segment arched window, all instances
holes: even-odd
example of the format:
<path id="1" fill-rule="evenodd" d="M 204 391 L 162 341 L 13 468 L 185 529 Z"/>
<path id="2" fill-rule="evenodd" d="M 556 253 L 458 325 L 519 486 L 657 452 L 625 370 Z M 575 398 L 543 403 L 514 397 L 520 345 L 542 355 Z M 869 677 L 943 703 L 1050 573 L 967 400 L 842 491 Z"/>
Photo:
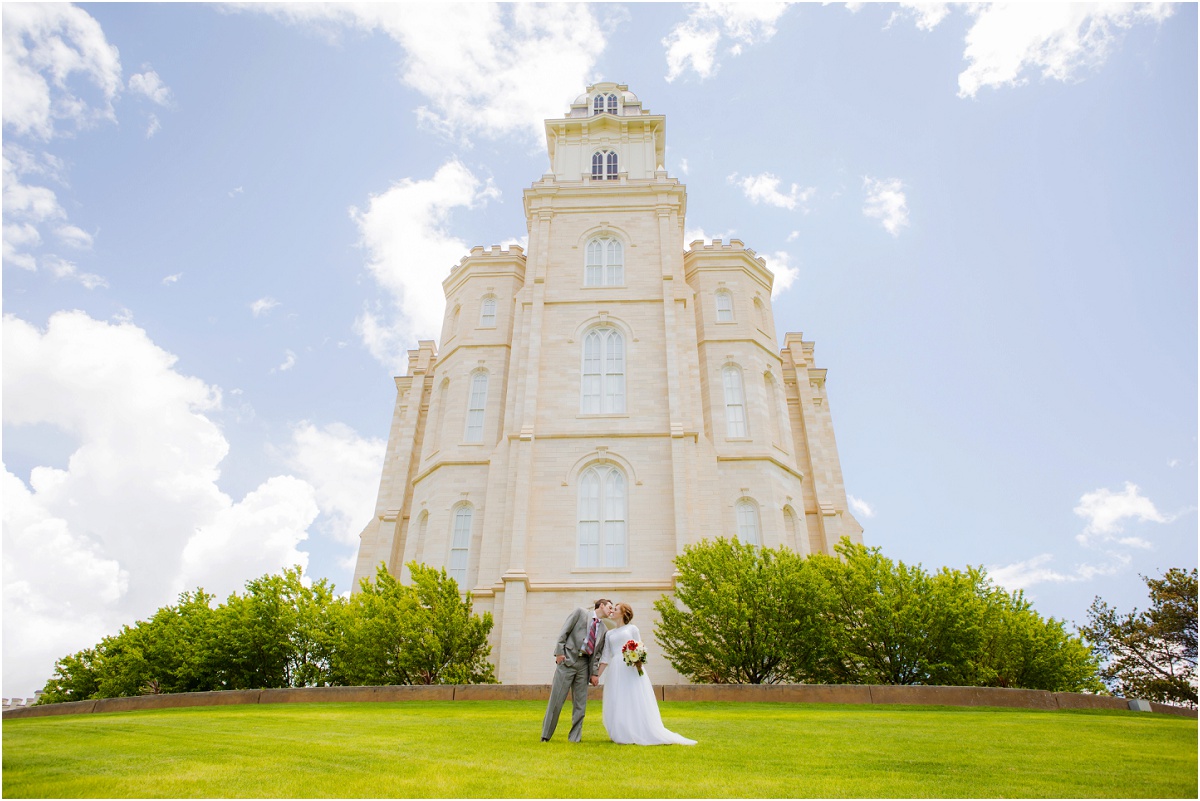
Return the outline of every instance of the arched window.
<path id="1" fill-rule="evenodd" d="M 604 150 L 595 152 L 592 159 L 592 180 L 616 180 L 618 177 L 618 154 L 614 151 Z"/>
<path id="2" fill-rule="evenodd" d="M 486 401 L 487 397 L 488 374 L 484 369 L 472 373 L 465 437 L 465 442 L 482 442 Z"/>
<path id="3" fill-rule="evenodd" d="M 760 546 L 759 523 L 757 504 L 747 499 L 742 499 L 736 503 L 737 537 L 741 542 L 756 546 Z"/>
<path id="4" fill-rule="evenodd" d="M 617 98 L 615 94 L 599 94 L 594 97 L 593 104 L 593 114 L 609 113 L 612 114 L 617 114 Z"/>
<path id="5" fill-rule="evenodd" d="M 748 434 L 747 420 L 746 422 L 742 374 L 738 367 L 730 365 L 725 367 L 722 372 L 725 398 L 727 426 L 727 438 L 746 438 Z"/>
<path id="6" fill-rule="evenodd" d="M 619 286 L 624 284 L 623 257 L 623 247 L 620 241 L 614 238 L 602 236 L 589 241 L 586 249 L 585 286 Z"/>
<path id="7" fill-rule="evenodd" d="M 423 555 L 426 538 L 429 515 L 427 511 L 423 511 L 419 518 L 417 533 L 417 540 L 413 544 L 412 553 L 416 555 L 416 559 L 419 563 L 424 561 Z"/>
<path id="8" fill-rule="evenodd" d="M 479 327 L 495 327 L 496 323 L 496 297 L 489 295 L 484 297 L 481 306 Z"/>
<path id="9" fill-rule="evenodd" d="M 581 414 L 617 414 L 625 412 L 625 360 L 623 336 L 614 328 L 603 326 L 590 330 L 584 338 L 581 389 Z"/>
<path id="10" fill-rule="evenodd" d="M 786 546 L 796 552 L 799 552 L 799 542 L 797 532 L 797 520 L 790 506 L 783 507 L 783 513 L 785 524 L 785 528 L 787 539 Z"/>
<path id="11" fill-rule="evenodd" d="M 768 327 L 768 318 L 765 305 L 757 296 L 754 300 L 754 306 L 757 318 L 758 327 L 765 333 L 770 333 Z"/>
<path id="12" fill-rule="evenodd" d="M 623 473 L 613 465 L 601 465 L 587 468 L 580 477 L 578 505 L 578 567 L 626 567 L 626 540 L 627 518 L 626 481 Z"/>
<path id="13" fill-rule="evenodd" d="M 782 449 L 786 450 L 786 436 L 790 427 L 781 415 L 777 384 L 772 374 L 766 373 L 764 377 L 764 389 L 767 396 L 767 403 L 772 435 L 772 442 Z"/>
<path id="14" fill-rule="evenodd" d="M 453 529 L 449 559 L 448 572 L 449 576 L 457 582 L 460 592 L 465 591 L 473 514 L 473 507 L 469 504 L 462 504 L 456 507 L 453 522 Z"/>
<path id="15" fill-rule="evenodd" d="M 721 289 L 716 292 L 716 302 L 717 322 L 732 322 L 734 318 L 733 315 L 733 303 L 731 293 L 727 290 Z"/>
<path id="16" fill-rule="evenodd" d="M 456 305 L 453 310 L 450 323 L 448 339 L 454 337 L 457 331 L 461 308 L 460 306 Z"/>

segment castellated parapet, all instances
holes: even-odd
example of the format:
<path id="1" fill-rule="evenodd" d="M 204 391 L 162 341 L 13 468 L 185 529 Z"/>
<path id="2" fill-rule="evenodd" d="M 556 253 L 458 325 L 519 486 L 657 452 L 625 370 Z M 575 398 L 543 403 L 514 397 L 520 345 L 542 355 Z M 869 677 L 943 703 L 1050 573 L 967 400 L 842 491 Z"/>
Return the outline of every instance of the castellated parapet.
<path id="1" fill-rule="evenodd" d="M 653 601 L 674 589 L 674 559 L 688 544 L 723 535 L 806 553 L 828 553 L 841 535 L 861 543 L 862 531 L 847 505 L 822 369 L 813 362 L 813 344 L 792 333 L 778 349 L 770 294 L 774 279 L 764 260 L 740 241 L 683 244 L 686 188 L 662 168 L 666 118 L 650 113 L 624 84 L 599 83 L 578 98 L 566 117 L 545 123 L 551 169 L 523 193 L 529 246 L 474 247 L 443 280 L 447 308 L 439 342 L 423 341 L 410 353 L 407 375 L 395 379 L 397 394 L 374 520 L 363 531 L 355 579 L 371 576 L 381 560 L 405 581 L 409 561 L 446 569 L 495 622 L 490 644 L 501 682 L 538 684 L 550 681 L 552 642 L 567 612 L 602 596 L 630 602 L 647 636 L 654 630 Z M 649 663 L 658 682 L 682 681 L 654 648 Z"/>

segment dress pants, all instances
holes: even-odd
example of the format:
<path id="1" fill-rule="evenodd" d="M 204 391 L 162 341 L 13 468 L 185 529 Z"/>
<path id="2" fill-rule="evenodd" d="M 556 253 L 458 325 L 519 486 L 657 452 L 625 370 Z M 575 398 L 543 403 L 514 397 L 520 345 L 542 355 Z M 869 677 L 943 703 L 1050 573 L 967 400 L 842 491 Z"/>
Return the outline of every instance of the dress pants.
<path id="1" fill-rule="evenodd" d="M 572 742 L 580 742 L 583 722 L 585 716 L 590 674 L 591 656 L 580 655 L 572 666 L 568 666 L 565 662 L 556 666 L 551 689 L 551 694 L 543 724 L 542 737 L 546 739 L 551 738 L 556 728 L 563 705 L 569 692 L 572 699 L 572 725 L 567 739 Z"/>

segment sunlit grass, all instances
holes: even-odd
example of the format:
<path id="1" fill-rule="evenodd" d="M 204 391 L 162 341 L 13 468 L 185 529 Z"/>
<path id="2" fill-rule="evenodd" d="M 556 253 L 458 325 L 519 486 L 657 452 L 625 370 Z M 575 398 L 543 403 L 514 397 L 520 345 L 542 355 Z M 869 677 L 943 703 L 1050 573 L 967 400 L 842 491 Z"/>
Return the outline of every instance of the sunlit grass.
<path id="1" fill-rule="evenodd" d="M 582 744 L 568 744 L 569 704 L 553 742 L 539 743 L 542 702 L 456 702 L 252 705 L 19 719 L 3 722 L 3 793 L 7 797 L 882 797 L 1197 797 L 1197 721 L 1159 714 L 947 708 L 769 704 L 663 703 L 664 724 L 700 744 L 646 748 L 612 745 L 601 726 L 600 703 L 590 704 Z M 606 785 L 594 782 L 601 775 L 611 776 Z"/>

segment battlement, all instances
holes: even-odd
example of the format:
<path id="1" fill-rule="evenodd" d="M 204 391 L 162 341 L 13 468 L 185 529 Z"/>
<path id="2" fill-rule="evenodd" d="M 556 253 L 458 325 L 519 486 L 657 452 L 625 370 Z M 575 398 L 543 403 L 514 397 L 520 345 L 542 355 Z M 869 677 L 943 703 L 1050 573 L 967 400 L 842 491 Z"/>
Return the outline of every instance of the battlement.
<path id="1" fill-rule="evenodd" d="M 686 253 L 707 252 L 743 252 L 757 262 L 766 269 L 765 259 L 757 255 L 753 249 L 745 247 L 743 242 L 738 239 L 731 239 L 726 245 L 720 238 L 711 240 L 711 244 L 707 244 L 702 240 L 695 240 L 688 245 Z"/>
<path id="2" fill-rule="evenodd" d="M 489 258 L 496 259 L 508 259 L 517 258 L 524 259 L 524 251 L 522 247 L 514 243 L 505 248 L 500 245 L 494 245 L 486 247 L 479 245 L 474 246 L 467 255 L 462 257 L 459 263 L 450 269 L 452 273 L 462 268 L 470 260 Z"/>

